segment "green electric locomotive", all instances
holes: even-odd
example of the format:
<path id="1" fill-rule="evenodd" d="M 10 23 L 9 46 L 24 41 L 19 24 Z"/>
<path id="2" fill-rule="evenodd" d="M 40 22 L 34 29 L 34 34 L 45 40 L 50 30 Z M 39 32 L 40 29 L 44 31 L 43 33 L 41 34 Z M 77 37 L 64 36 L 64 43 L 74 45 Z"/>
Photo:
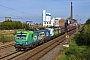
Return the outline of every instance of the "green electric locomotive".
<path id="1" fill-rule="evenodd" d="M 18 31 L 15 36 L 15 40 L 16 44 L 15 42 L 15 47 L 17 51 L 22 50 L 22 49 L 25 50 L 36 47 L 37 46 L 40 44 L 44 43 L 45 41 L 42 39 L 49 38 L 50 38 L 50 31 L 48 30 L 39 30 L 37 31 Z"/>
<path id="2" fill-rule="evenodd" d="M 30 44 L 33 42 L 37 42 L 38 41 L 36 37 L 34 32 L 32 31 L 18 31 L 15 36 L 15 43 L 16 41 L 15 46 L 16 50 L 19 50 L 28 48 L 33 45 Z"/>

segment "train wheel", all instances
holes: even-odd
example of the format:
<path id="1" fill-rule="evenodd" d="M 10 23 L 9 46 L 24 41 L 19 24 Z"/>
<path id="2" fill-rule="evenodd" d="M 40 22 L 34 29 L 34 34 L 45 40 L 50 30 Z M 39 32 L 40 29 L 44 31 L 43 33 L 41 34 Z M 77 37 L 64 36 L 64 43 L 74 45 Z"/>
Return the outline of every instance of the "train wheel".
<path id="1" fill-rule="evenodd" d="M 28 49 L 24 49 L 24 51 L 28 51 Z"/>
<path id="2" fill-rule="evenodd" d="M 16 51 L 20 51 L 22 49 L 16 48 Z"/>

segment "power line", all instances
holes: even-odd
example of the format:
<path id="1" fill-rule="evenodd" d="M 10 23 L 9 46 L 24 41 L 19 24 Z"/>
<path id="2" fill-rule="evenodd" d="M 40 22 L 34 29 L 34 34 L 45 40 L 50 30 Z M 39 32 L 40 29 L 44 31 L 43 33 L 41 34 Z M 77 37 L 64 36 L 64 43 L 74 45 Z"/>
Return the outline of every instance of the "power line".
<path id="1" fill-rule="evenodd" d="M 21 17 L 22 16 L 18 16 L 12 15 L 4 14 L 0 13 L 0 15 L 9 16 Z"/>
<path id="2" fill-rule="evenodd" d="M 31 15 L 35 15 L 33 14 L 32 14 L 25 12 L 15 9 L 8 7 L 1 5 L 0 6 L 2 7 L 10 9 L 16 11 L 23 13 L 30 14 Z M 36 14 L 36 16 L 37 16 L 37 15 Z"/>
<path id="3" fill-rule="evenodd" d="M 5 14 L 0 13 L 0 15 L 4 15 L 5 16 L 1 17 L 0 18 L 5 18 L 7 16 L 12 17 L 10 16 L 16 17 L 20 18 L 18 19 L 23 18 L 21 16 L 17 16 Z"/>
<path id="4" fill-rule="evenodd" d="M 11 19 L 21 19 L 28 20 L 26 19 L 30 20 L 32 19 L 27 18 L 23 18 L 20 16 L 9 15 L 0 13 L 0 15 L 6 15 L 4 16 L 0 16 L 0 18 L 5 18 L 6 16 L 10 16 L 9 17 L 13 16 L 14 18 Z"/>

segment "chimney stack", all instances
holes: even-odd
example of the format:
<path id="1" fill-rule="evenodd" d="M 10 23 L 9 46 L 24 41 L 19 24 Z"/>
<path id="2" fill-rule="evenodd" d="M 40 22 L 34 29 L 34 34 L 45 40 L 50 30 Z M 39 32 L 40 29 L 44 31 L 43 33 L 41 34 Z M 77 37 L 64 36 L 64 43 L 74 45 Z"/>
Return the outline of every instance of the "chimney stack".
<path id="1" fill-rule="evenodd" d="M 73 10 L 72 1 L 70 4 L 70 11 L 71 9 L 70 14 L 70 21 L 72 24 L 73 14 Z"/>

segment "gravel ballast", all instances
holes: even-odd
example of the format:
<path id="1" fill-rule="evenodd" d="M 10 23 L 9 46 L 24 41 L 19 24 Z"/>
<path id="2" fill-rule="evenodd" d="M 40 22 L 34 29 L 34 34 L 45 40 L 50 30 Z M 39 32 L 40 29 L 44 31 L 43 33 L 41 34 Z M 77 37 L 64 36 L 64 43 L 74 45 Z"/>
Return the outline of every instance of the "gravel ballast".
<path id="1" fill-rule="evenodd" d="M 63 44 L 65 44 L 65 42 L 69 42 L 74 36 L 74 35 L 75 34 L 71 35 L 71 37 L 65 40 L 53 49 L 49 52 L 39 59 L 40 60 L 55 60 L 60 52 L 61 49 L 63 49 Z"/>

